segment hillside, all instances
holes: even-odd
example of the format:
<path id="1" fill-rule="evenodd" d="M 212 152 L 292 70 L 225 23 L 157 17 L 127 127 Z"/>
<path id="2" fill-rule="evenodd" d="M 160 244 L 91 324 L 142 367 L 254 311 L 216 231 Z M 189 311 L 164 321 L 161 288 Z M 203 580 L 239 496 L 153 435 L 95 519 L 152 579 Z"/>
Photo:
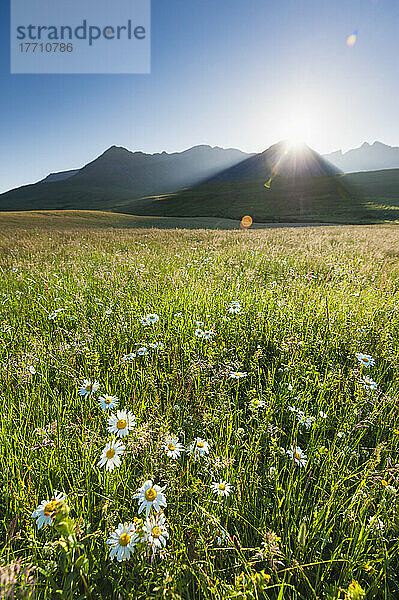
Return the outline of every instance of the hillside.
<path id="1" fill-rule="evenodd" d="M 70 178 L 54 181 L 44 181 L 12 190 L 0 195 L 0 210 L 65 209 L 87 209 L 102 210 L 110 209 L 117 203 L 149 195 L 171 192 L 183 187 L 195 184 L 243 160 L 249 156 L 239 150 L 205 146 L 198 146 L 182 152 L 170 154 L 165 152 L 158 154 L 147 154 L 140 152 L 131 152 L 123 148 L 112 146 L 96 159 L 82 168 Z"/>
<path id="2" fill-rule="evenodd" d="M 399 168 L 399 148 L 390 146 L 377 141 L 372 144 L 365 142 L 358 148 L 352 149 L 346 152 L 338 151 L 324 155 L 324 158 L 346 173 L 353 172 L 378 170 Z"/>

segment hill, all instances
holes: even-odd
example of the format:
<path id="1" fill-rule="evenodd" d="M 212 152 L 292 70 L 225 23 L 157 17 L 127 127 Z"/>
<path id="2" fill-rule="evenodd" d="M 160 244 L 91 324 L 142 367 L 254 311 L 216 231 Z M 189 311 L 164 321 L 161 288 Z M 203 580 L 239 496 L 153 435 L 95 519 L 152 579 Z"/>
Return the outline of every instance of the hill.
<path id="1" fill-rule="evenodd" d="M 171 192 L 183 187 L 195 184 L 248 157 L 248 155 L 238 150 L 206 146 L 198 146 L 179 153 L 146 154 L 141 152 L 132 152 L 120 147 L 112 146 L 96 159 L 85 166 L 72 176 L 58 181 L 44 181 L 12 190 L 0 195 L 0 210 L 65 209 L 95 209 L 99 210 L 110 209 L 119 202 L 139 198 L 143 196 Z"/>

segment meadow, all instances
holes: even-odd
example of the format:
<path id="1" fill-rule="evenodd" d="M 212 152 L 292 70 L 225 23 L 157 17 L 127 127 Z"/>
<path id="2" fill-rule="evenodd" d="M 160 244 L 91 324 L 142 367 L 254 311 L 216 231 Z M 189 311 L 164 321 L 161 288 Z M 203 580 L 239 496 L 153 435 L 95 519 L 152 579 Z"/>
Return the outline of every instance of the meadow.
<path id="1" fill-rule="evenodd" d="M 394 599 L 399 597 L 399 423 L 398 376 L 399 318 L 399 237 L 396 225 L 312 227 L 238 231 L 135 229 L 105 222 L 101 228 L 68 220 L 67 214 L 62 227 L 37 219 L 20 223 L 12 216 L 1 218 L 0 247 L 1 409 L 0 418 L 0 597 L 41 599 L 178 600 L 327 600 Z"/>

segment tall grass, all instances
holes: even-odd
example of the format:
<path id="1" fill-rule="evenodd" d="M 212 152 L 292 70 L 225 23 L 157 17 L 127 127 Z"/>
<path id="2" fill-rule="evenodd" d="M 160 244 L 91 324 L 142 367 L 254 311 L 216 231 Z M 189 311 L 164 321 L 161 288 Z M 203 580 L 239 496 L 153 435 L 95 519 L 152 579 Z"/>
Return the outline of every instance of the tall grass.
<path id="1" fill-rule="evenodd" d="M 1 584 L 5 593 L 34 598 L 179 599 L 263 598 L 273 600 L 357 598 L 399 598 L 398 567 L 399 406 L 398 402 L 399 280 L 399 242 L 396 228 L 377 226 L 296 229 L 240 232 L 72 229 L 1 232 L 1 332 L 0 494 Z M 110 561 L 106 540 L 118 524 L 140 517 L 134 494 L 147 478 L 165 486 L 167 524 L 170 536 L 165 551 L 152 557 L 144 543 L 126 563 Z M 121 466 L 108 474 L 96 464 L 109 438 L 106 415 L 98 408 L 97 398 L 102 392 L 119 396 L 121 406 L 134 412 L 138 424 L 124 441 L 126 449 Z M 56 490 L 64 492 L 71 512 L 64 525 L 38 530 L 30 513 Z M 197 460 L 185 452 L 177 461 L 166 457 L 163 440 L 174 433 L 186 447 L 198 436 L 210 442 L 210 454 Z M 100 381 L 99 393 L 82 399 L 77 390 L 85 377 Z M 226 500 L 212 493 L 211 483 L 222 479 L 234 486 Z M 373 356 L 376 365 L 365 369 L 354 355 L 359 352 Z M 298 446 L 307 457 L 302 467 L 286 452 Z M 205 341 L 195 336 L 196 320 L 214 334 Z M 149 354 L 126 362 L 121 357 L 146 345 Z M 139 318 L 154 311 L 160 322 L 145 328 Z M 241 302 L 240 314 L 229 314 L 227 305 L 234 300 Z M 363 378 L 373 378 L 378 389 L 368 390 Z M 230 379 L 231 371 L 248 372 L 248 377 Z M 164 343 L 164 350 L 150 349 L 149 343 Z"/>

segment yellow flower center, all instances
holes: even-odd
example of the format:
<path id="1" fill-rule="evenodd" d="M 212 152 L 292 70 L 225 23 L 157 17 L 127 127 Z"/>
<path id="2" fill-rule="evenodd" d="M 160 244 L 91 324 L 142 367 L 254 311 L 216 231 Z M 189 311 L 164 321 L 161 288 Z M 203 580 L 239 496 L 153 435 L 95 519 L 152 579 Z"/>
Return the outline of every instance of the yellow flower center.
<path id="1" fill-rule="evenodd" d="M 224 491 L 226 489 L 226 485 L 222 483 L 220 483 L 219 486 L 219 490 Z"/>
<path id="2" fill-rule="evenodd" d="M 126 428 L 127 424 L 127 421 L 123 419 L 120 420 L 119 419 L 116 425 L 118 430 L 122 430 Z"/>
<path id="3" fill-rule="evenodd" d="M 107 450 L 106 455 L 107 459 L 112 459 L 115 455 L 115 450 L 112 448 L 111 448 Z"/>
<path id="4" fill-rule="evenodd" d="M 152 529 L 152 535 L 155 537 L 160 537 L 162 533 L 160 528 L 158 526 L 154 526 Z"/>
<path id="5" fill-rule="evenodd" d="M 175 449 L 175 444 L 171 443 L 168 445 L 168 449 L 171 451 L 174 451 Z"/>
<path id="6" fill-rule="evenodd" d="M 106 398 L 104 402 L 106 405 L 110 405 L 112 401 L 111 400 L 110 398 Z"/>
<path id="7" fill-rule="evenodd" d="M 387 481 L 383 480 L 382 479 L 381 483 L 385 488 L 388 484 Z"/>
<path id="8" fill-rule="evenodd" d="M 91 392 L 93 388 L 93 384 L 91 383 L 89 384 L 87 384 L 85 389 L 86 389 L 87 392 Z"/>
<path id="9" fill-rule="evenodd" d="M 297 452 L 295 452 L 295 457 L 298 461 L 299 460 L 301 459 L 301 455 Z"/>
<path id="10" fill-rule="evenodd" d="M 149 488 L 151 489 L 146 490 L 145 494 L 145 498 L 146 500 L 151 502 L 154 501 L 157 495 L 157 493 L 155 489 L 153 488 Z"/>
<path id="11" fill-rule="evenodd" d="M 122 546 L 126 546 L 129 544 L 130 540 L 130 536 L 128 533 L 124 533 L 120 536 L 119 540 L 119 544 Z"/>
<path id="12" fill-rule="evenodd" d="M 47 516 L 48 516 L 56 510 L 57 503 L 55 499 L 53 499 L 53 500 L 46 504 L 46 505 L 44 508 L 44 515 Z"/>
<path id="13" fill-rule="evenodd" d="M 197 447 L 200 448 L 204 448 L 204 443 L 202 442 L 197 442 Z"/>

